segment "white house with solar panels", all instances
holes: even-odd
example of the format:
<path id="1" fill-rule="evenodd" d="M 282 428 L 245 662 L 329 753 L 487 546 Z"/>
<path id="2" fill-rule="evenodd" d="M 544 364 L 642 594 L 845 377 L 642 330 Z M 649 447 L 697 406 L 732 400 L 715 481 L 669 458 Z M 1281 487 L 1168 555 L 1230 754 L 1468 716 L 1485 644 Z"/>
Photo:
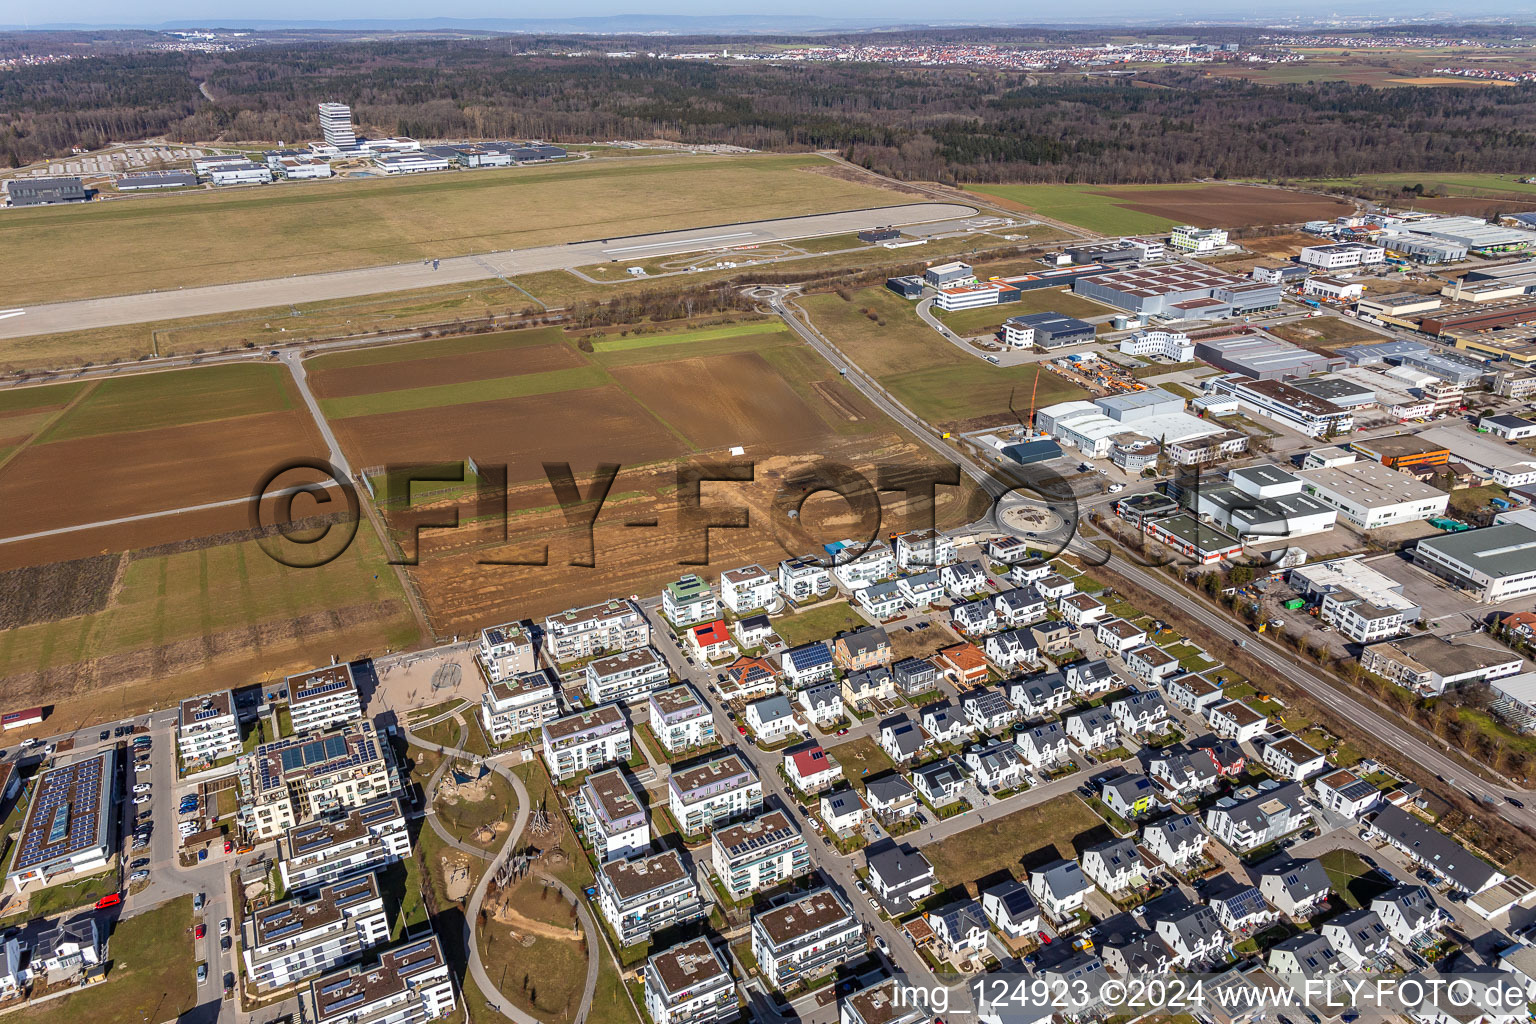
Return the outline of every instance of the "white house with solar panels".
<path id="1" fill-rule="evenodd" d="M 105 866 L 115 850 L 111 797 L 116 765 L 116 751 L 108 748 L 95 756 L 47 771 L 37 783 L 6 878 L 19 893 L 31 886 L 45 886 L 71 874 L 95 871 Z"/>
<path id="2" fill-rule="evenodd" d="M 320 736 L 289 737 L 259 746 L 241 762 L 243 802 L 236 820 L 246 837 L 259 841 L 278 837 L 301 822 L 365 804 L 399 792 L 399 777 L 389 745 L 380 743 L 369 722 L 352 728 Z"/>
<path id="3" fill-rule="evenodd" d="M 389 923 L 376 875 L 370 873 L 320 889 L 313 896 L 294 898 L 265 907 L 243 920 L 241 948 L 247 976 L 261 994 L 296 984 L 359 959 L 365 951 L 390 940 Z"/>
<path id="4" fill-rule="evenodd" d="M 279 870 L 286 890 L 296 892 L 317 889 L 348 878 L 375 871 L 410 856 L 411 848 L 405 819 L 398 800 L 386 799 L 353 810 L 341 819 L 313 822 L 290 829 L 279 847 Z"/>
<path id="5" fill-rule="evenodd" d="M 453 978 L 436 935 L 417 940 L 408 940 L 382 953 L 377 964 L 353 966 L 335 974 L 327 975 L 311 983 L 310 996 L 313 1012 L 310 1018 L 317 1024 L 416 1024 L 450 1016 L 456 1011 Z"/>
<path id="6" fill-rule="evenodd" d="M 178 753 L 185 766 L 210 765 L 222 758 L 239 754 L 242 748 L 241 736 L 232 693 L 227 689 L 182 701 L 179 710 L 177 738 Z"/>
<path id="7" fill-rule="evenodd" d="M 288 706 L 293 732 L 298 733 L 316 731 L 362 718 L 362 707 L 350 665 L 342 663 L 287 677 Z"/>

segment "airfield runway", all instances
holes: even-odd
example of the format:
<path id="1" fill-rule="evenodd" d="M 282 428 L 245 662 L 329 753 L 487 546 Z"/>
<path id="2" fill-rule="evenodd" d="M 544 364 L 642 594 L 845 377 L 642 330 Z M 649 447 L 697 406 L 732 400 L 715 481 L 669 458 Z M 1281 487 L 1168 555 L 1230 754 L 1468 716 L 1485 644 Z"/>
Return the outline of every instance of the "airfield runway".
<path id="1" fill-rule="evenodd" d="M 853 232 L 880 226 L 900 227 L 974 216 L 975 207 L 947 203 L 913 204 L 691 229 L 623 238 L 620 226 L 611 238 L 445 259 L 434 270 L 430 264 L 409 263 L 345 271 L 72 301 L 7 310 L 0 317 L 0 339 L 163 321 L 465 283 L 614 261 L 635 261 L 661 256 Z"/>

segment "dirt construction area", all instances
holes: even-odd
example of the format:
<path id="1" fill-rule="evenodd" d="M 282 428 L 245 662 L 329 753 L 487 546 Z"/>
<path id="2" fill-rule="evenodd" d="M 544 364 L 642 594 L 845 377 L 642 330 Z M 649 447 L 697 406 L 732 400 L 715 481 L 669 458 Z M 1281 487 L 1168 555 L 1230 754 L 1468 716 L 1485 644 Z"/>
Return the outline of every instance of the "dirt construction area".
<path id="1" fill-rule="evenodd" d="M 1353 204 L 1316 195 L 1250 186 L 1212 186 L 1144 192 L 1145 199 L 1137 198 L 1134 192 L 1104 192 L 1120 199 L 1122 205 L 1134 210 L 1197 226 L 1245 227 L 1250 225 L 1299 223 L 1310 220 L 1329 219 L 1354 212 Z"/>

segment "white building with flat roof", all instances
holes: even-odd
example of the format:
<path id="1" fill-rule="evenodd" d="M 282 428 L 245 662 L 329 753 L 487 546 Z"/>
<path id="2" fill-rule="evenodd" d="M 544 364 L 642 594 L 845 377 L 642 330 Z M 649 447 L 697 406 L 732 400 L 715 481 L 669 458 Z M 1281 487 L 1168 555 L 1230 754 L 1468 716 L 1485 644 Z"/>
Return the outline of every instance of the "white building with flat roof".
<path id="1" fill-rule="evenodd" d="M 1401 523 L 1422 521 L 1446 514 L 1449 500 L 1448 494 L 1413 477 L 1377 463 L 1362 460 L 1340 465 L 1303 470 L 1297 474 L 1303 481 L 1303 492 L 1338 510 L 1345 520 L 1362 529 L 1377 529 Z"/>
<path id="2" fill-rule="evenodd" d="M 391 798 L 353 809 L 341 818 L 312 822 L 290 829 L 279 846 L 279 870 L 285 890 L 295 892 L 316 889 L 355 876 L 371 873 L 411 855 L 410 839 L 399 801 Z"/>
<path id="3" fill-rule="evenodd" d="M 677 754 L 687 750 L 705 747 L 715 743 L 716 735 L 712 711 L 690 684 L 684 682 L 653 692 L 649 697 L 649 726 L 652 734 L 668 753 Z"/>
<path id="4" fill-rule="evenodd" d="M 691 767 L 673 771 L 668 778 L 669 809 L 679 829 L 686 835 L 698 835 L 726 821 L 756 812 L 762 805 L 764 789 L 761 782 L 748 762 L 739 754 L 730 752 Z"/>
<path id="5" fill-rule="evenodd" d="M 94 756 L 52 768 L 41 775 L 34 786 L 6 876 L 19 894 L 31 886 L 42 887 L 71 874 L 95 871 L 105 866 L 116 850 L 113 797 L 116 781 L 116 750 L 109 747 Z"/>
<path id="6" fill-rule="evenodd" d="M 316 1024 L 418 1024 L 451 1016 L 456 1010 L 453 977 L 436 935 L 407 940 L 383 952 L 376 964 L 357 964 L 335 974 L 324 975 L 311 983 L 309 995 L 312 1011 L 309 1019 Z"/>
<path id="7" fill-rule="evenodd" d="M 544 633 L 550 656 L 561 663 L 643 647 L 651 642 L 649 622 L 636 603 L 625 599 L 611 599 L 599 604 L 570 610 L 545 618 Z"/>
<path id="8" fill-rule="evenodd" d="M 711 839 L 712 864 L 716 875 L 732 899 L 739 901 L 747 899 L 752 894 L 806 874 L 810 871 L 808 848 L 804 835 L 784 811 L 775 809 L 751 819 L 714 830 Z"/>
<path id="9" fill-rule="evenodd" d="M 1536 592 L 1536 531 L 1518 523 L 1507 523 L 1479 529 L 1427 538 L 1418 542 L 1413 551 L 1414 563 L 1450 582 L 1479 602 L 1500 603 Z"/>
<path id="10" fill-rule="evenodd" d="M 494 743 L 505 743 L 516 735 L 536 729 L 559 714 L 559 679 L 550 668 L 506 677 L 499 681 L 489 681 L 482 696 L 480 715 L 483 724 Z"/>
<path id="11" fill-rule="evenodd" d="M 543 756 L 553 778 L 563 780 L 599 767 L 627 762 L 632 754 L 630 723 L 619 703 L 609 703 L 593 708 L 585 709 L 545 722 L 541 728 Z"/>
<path id="12" fill-rule="evenodd" d="M 500 681 L 536 670 L 536 649 L 531 631 L 518 621 L 498 625 L 481 630 L 478 657 L 491 681 Z"/>
<path id="13" fill-rule="evenodd" d="M 232 692 L 228 689 L 183 700 L 179 707 L 177 739 L 178 755 L 186 768 L 206 767 L 225 757 L 239 754 L 242 749 L 242 740 Z"/>
<path id="14" fill-rule="evenodd" d="M 765 978 L 774 988 L 784 990 L 830 973 L 843 963 L 863 955 L 866 950 L 862 924 L 834 889 L 823 887 L 769 910 L 754 914 L 751 926 L 752 951 Z"/>
<path id="15" fill-rule="evenodd" d="M 249 981 L 260 994 L 296 984 L 360 959 L 367 950 L 388 942 L 390 935 L 389 921 L 375 874 L 370 873 L 323 887 L 310 896 L 284 900 L 247 915 L 242 923 L 241 953 Z"/>
<path id="16" fill-rule="evenodd" d="M 584 668 L 586 697 L 594 704 L 618 701 L 633 703 L 647 698 L 650 693 L 667 685 L 671 677 L 667 662 L 654 647 L 646 646 L 591 660 Z"/>
<path id="17" fill-rule="evenodd" d="M 362 718 L 362 707 L 350 664 L 340 663 L 286 677 L 289 713 L 293 732 L 300 733 L 316 731 Z"/>
<path id="18" fill-rule="evenodd" d="M 732 612 L 741 615 L 757 610 L 774 608 L 778 602 L 778 587 L 774 577 L 759 565 L 754 564 L 723 572 L 719 579 L 720 601 Z"/>
<path id="19" fill-rule="evenodd" d="M 585 837 L 600 860 L 625 859 L 650 851 L 650 830 L 646 803 L 636 792 L 622 768 L 612 768 L 589 775 L 572 799 L 574 816 Z"/>
<path id="20" fill-rule="evenodd" d="M 644 1001 L 652 1024 L 725 1024 L 741 1015 L 734 982 L 724 962 L 706 937 L 699 937 L 671 947 L 648 958 L 643 971 Z"/>

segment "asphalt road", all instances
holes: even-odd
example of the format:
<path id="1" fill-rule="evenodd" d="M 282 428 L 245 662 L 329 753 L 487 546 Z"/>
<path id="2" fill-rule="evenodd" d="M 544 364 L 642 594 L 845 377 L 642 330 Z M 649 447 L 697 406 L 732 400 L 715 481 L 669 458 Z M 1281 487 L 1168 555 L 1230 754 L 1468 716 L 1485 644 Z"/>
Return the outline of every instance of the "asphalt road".
<path id="1" fill-rule="evenodd" d="M 613 225 L 613 238 L 444 259 L 436 263 L 411 263 L 74 301 L 25 307 L 22 314 L 0 319 L 0 339 L 13 338 L 218 314 L 481 281 L 494 278 L 589 265 L 843 233 L 883 225 L 900 226 L 972 216 L 979 211 L 973 206 L 931 202 L 623 237 L 624 225 Z"/>

